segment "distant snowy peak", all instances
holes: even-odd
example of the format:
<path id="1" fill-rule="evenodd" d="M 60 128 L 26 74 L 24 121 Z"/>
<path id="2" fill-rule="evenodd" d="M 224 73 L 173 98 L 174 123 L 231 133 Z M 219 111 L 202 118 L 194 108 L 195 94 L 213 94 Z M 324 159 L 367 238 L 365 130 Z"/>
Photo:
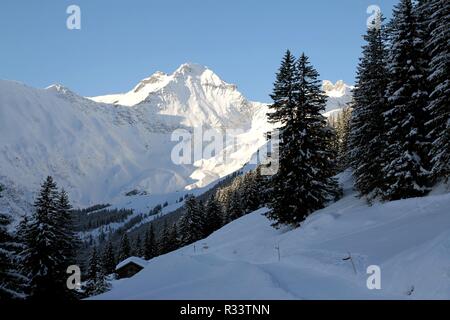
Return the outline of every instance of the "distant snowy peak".
<path id="1" fill-rule="evenodd" d="M 352 91 L 355 87 L 345 83 L 344 81 L 340 80 L 333 84 L 330 80 L 324 80 L 322 84 L 322 89 L 328 97 L 326 108 L 325 116 L 330 117 L 336 114 L 341 110 L 347 106 L 352 100 Z"/>
<path id="2" fill-rule="evenodd" d="M 120 94 L 114 94 L 89 98 L 95 101 L 112 104 L 118 104 L 126 106 L 134 106 L 146 101 L 149 96 L 157 93 L 163 89 L 177 89 L 173 87 L 189 83 L 196 83 L 202 86 L 210 86 L 226 88 L 233 90 L 237 89 L 236 85 L 229 84 L 222 80 L 211 70 L 207 67 L 199 64 L 191 63 L 185 63 L 180 66 L 174 73 L 170 75 L 160 71 L 155 72 L 153 75 L 140 81 L 133 89 L 126 93 Z M 181 92 L 172 92 L 172 94 L 177 94 Z"/>
<path id="3" fill-rule="evenodd" d="M 163 115 L 183 117 L 183 125 L 194 127 L 204 125 L 219 128 L 247 128 L 251 122 L 254 114 L 261 104 L 250 102 L 237 90 L 237 86 L 223 81 L 220 77 L 207 67 L 197 64 L 187 63 L 182 65 L 170 75 L 159 71 L 151 76 L 140 81 L 133 89 L 126 93 L 89 98 L 93 101 L 126 106 L 139 109 L 144 109 L 150 112 Z"/>
<path id="4" fill-rule="evenodd" d="M 327 80 L 324 80 L 322 86 L 323 91 L 325 92 L 327 96 L 337 98 L 342 97 L 346 95 L 351 95 L 351 91 L 352 91 L 354 87 L 346 84 L 343 80 L 338 80 L 334 85 L 331 81 Z"/>

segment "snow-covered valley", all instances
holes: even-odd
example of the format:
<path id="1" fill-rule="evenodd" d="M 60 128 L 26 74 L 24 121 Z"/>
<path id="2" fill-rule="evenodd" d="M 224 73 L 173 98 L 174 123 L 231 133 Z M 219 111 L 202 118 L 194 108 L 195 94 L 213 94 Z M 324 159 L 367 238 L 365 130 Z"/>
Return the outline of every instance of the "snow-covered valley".
<path id="1" fill-rule="evenodd" d="M 270 221 L 263 215 L 266 209 L 259 210 L 230 223 L 206 239 L 168 254 L 150 260 L 145 268 L 132 278 L 114 281 L 112 291 L 91 299 L 344 299 L 450 299 L 450 195 L 448 186 L 442 186 L 426 197 L 370 205 L 355 196 L 349 171 L 340 176 L 340 181 L 344 188 L 344 197 L 339 201 L 311 215 L 300 228 L 292 230 L 275 230 L 270 225 Z M 367 286 L 367 267 L 377 265 L 381 272 L 381 290 L 369 290 Z"/>

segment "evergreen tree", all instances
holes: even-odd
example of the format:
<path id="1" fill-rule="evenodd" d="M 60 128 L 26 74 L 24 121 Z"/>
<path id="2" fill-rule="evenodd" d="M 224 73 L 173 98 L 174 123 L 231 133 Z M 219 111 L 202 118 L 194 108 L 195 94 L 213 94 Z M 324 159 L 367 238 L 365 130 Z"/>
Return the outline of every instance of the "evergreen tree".
<path id="1" fill-rule="evenodd" d="M 173 224 L 173 225 L 170 231 L 168 245 L 168 251 L 171 252 L 178 249 L 179 247 L 179 242 L 178 229 L 176 224 Z"/>
<path id="2" fill-rule="evenodd" d="M 76 258 L 77 250 L 81 244 L 79 237 L 75 234 L 75 228 L 71 213 L 72 206 L 71 206 L 68 195 L 63 188 L 59 194 L 58 194 L 56 202 L 56 210 L 55 214 L 52 218 L 54 222 L 57 226 L 59 243 L 56 244 L 58 248 L 61 248 L 63 256 L 62 260 L 60 262 L 60 269 L 65 271 L 71 265 L 76 264 Z"/>
<path id="3" fill-rule="evenodd" d="M 194 196 L 189 196 L 185 201 L 185 212 L 179 223 L 180 237 L 180 245 L 184 246 L 192 243 L 202 239 L 203 235 L 203 219 L 202 221 L 203 213 L 200 211 L 198 203 Z"/>
<path id="4" fill-rule="evenodd" d="M 363 38 L 367 42 L 363 47 L 363 52 L 358 66 L 356 87 L 353 92 L 354 99 L 349 141 L 349 161 L 352 168 L 356 188 L 362 196 L 367 196 L 369 200 L 381 195 L 385 182 L 380 173 L 384 164 L 383 154 L 386 148 L 384 118 L 383 114 L 386 110 L 387 101 L 385 94 L 387 84 L 386 53 L 382 23 L 383 17 L 380 15 L 376 26 L 368 28 L 367 33 Z"/>
<path id="5" fill-rule="evenodd" d="M 326 99 L 321 87 L 317 72 L 310 64 L 307 57 L 303 54 L 299 59 L 294 69 L 294 75 L 284 71 L 293 69 L 291 58 L 287 59 L 287 53 L 279 71 L 272 96 L 274 103 L 271 107 L 277 111 L 268 114 L 270 122 L 277 122 L 281 124 L 279 146 L 280 150 L 279 169 L 271 181 L 272 187 L 270 205 L 270 210 L 267 215 L 271 219 L 275 220 L 274 226 L 276 227 L 282 224 L 289 224 L 297 226 L 313 211 L 323 208 L 327 201 L 336 199 L 339 194 L 337 183 L 332 177 L 335 170 L 335 156 L 330 147 L 334 132 L 327 125 L 325 117 L 321 114 L 325 109 Z"/>
<path id="6" fill-rule="evenodd" d="M 114 250 L 111 240 L 109 240 L 104 249 L 102 257 L 102 267 L 105 275 L 115 274 L 116 261 L 115 257 Z"/>
<path id="7" fill-rule="evenodd" d="M 16 267 L 19 263 L 18 251 L 21 248 L 17 242 L 19 240 L 8 232 L 7 228 L 11 221 L 7 215 L 0 213 L 0 301 L 10 299 L 20 299 L 24 298 L 23 288 L 24 284 L 24 280 L 18 271 Z"/>
<path id="8" fill-rule="evenodd" d="M 352 113 L 352 108 L 349 106 L 347 106 L 339 113 L 335 129 L 336 133 L 336 139 L 331 140 L 337 140 L 338 143 L 337 148 L 337 163 L 338 171 L 343 171 L 349 167 L 349 156 L 350 150 L 349 146 L 350 126 L 351 119 Z M 332 146 L 329 147 L 333 148 Z"/>
<path id="9" fill-rule="evenodd" d="M 206 237 L 222 227 L 223 223 L 222 212 L 217 200 L 214 196 L 211 196 L 206 204 L 204 222 L 205 220 L 204 229 L 204 237 Z"/>
<path id="10" fill-rule="evenodd" d="M 382 173 L 386 181 L 382 195 L 385 200 L 394 200 L 425 195 L 429 188 L 428 153 L 429 143 L 427 142 L 424 124 L 427 118 L 426 108 L 428 96 L 426 78 L 427 70 L 423 39 L 420 36 L 418 21 L 413 9 L 412 0 L 402 0 L 394 9 L 389 38 L 390 46 L 388 61 L 389 82 L 387 88 L 388 110 L 384 113 L 387 147 L 383 155 L 383 164 Z"/>
<path id="11" fill-rule="evenodd" d="M 27 291 L 31 299 L 64 299 L 72 296 L 66 286 L 66 263 L 68 259 L 66 255 L 68 248 L 63 243 L 60 238 L 65 232 L 65 227 L 61 225 L 58 216 L 58 194 L 57 189 L 52 177 L 48 177 L 43 184 L 39 195 L 35 203 L 35 211 L 26 226 L 22 225 L 22 232 L 25 248 L 22 253 L 23 269 L 26 276 L 29 280 L 29 285 Z"/>
<path id="12" fill-rule="evenodd" d="M 153 228 L 153 224 L 150 224 L 150 227 L 146 234 L 144 242 L 144 257 L 146 260 L 150 260 L 158 255 L 157 245 L 155 237 L 154 229 Z"/>
<path id="13" fill-rule="evenodd" d="M 283 58 L 280 69 L 277 74 L 273 92 L 271 96 L 273 103 L 269 107 L 271 111 L 268 115 L 269 120 L 273 123 L 280 123 L 285 126 L 293 117 L 293 112 L 296 104 L 294 94 L 295 96 L 296 84 L 295 79 L 296 75 L 295 58 L 288 49 Z"/>
<path id="14" fill-rule="evenodd" d="M 238 192 L 238 190 L 234 189 L 231 193 L 228 204 L 225 210 L 226 210 L 225 215 L 226 213 L 226 222 L 228 223 L 233 221 L 243 216 L 243 209 L 241 205 L 241 201 L 240 196 Z"/>
<path id="15" fill-rule="evenodd" d="M 91 296 L 98 295 L 107 291 L 110 287 L 108 283 L 104 272 L 99 260 L 96 247 L 94 247 L 91 254 L 89 261 L 88 274 L 88 279 L 86 283 L 85 291 L 86 295 Z"/>
<path id="16" fill-rule="evenodd" d="M 138 257 L 142 257 L 144 256 L 143 251 L 143 246 L 141 238 L 139 234 L 137 236 L 134 244 L 133 255 Z"/>
<path id="17" fill-rule="evenodd" d="M 168 225 L 167 219 L 165 219 L 164 222 L 163 228 L 160 241 L 159 242 L 159 250 L 161 254 L 165 254 L 169 252 L 170 252 L 170 229 Z"/>
<path id="18" fill-rule="evenodd" d="M 256 170 L 248 173 L 244 176 L 242 189 L 243 205 L 244 213 L 249 213 L 254 211 L 261 207 L 261 196 L 260 192 L 262 189 L 259 183 L 257 175 L 259 170 L 257 168 Z"/>
<path id="19" fill-rule="evenodd" d="M 450 91 L 450 82 L 449 78 L 450 70 L 450 54 L 449 49 L 450 37 L 449 33 L 450 27 L 450 2 L 445 0 L 428 0 L 418 10 L 429 14 L 429 19 L 425 19 L 429 36 L 426 46 L 427 52 L 430 59 L 428 80 L 431 87 L 429 101 L 427 109 L 430 113 L 431 118 L 427 124 L 428 138 L 432 141 L 432 145 L 429 156 L 430 156 L 432 168 L 432 177 L 435 182 L 442 180 L 448 180 L 450 175 L 450 107 L 449 103 Z"/>
<path id="20" fill-rule="evenodd" d="M 121 262 L 125 260 L 131 256 L 131 251 L 129 239 L 127 234 L 126 231 L 122 237 L 119 249 L 119 253 L 118 258 L 119 262 Z"/>

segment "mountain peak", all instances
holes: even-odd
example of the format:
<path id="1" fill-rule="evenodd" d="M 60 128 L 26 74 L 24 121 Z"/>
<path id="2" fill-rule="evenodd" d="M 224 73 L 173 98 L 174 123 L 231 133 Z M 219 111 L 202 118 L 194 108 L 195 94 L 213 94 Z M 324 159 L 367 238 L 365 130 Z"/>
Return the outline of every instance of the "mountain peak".
<path id="1" fill-rule="evenodd" d="M 189 75 L 200 75 L 209 69 L 205 66 L 199 64 L 193 63 L 184 63 L 175 71 L 174 75 L 180 75 L 178 74 Z"/>
<path id="2" fill-rule="evenodd" d="M 327 80 L 324 80 L 322 84 L 322 88 L 324 92 L 325 91 L 326 95 L 330 97 L 339 98 L 344 96 L 350 94 L 350 92 L 353 88 L 353 86 L 348 85 L 342 80 L 338 80 L 334 85 L 331 81 Z"/>
<path id="3" fill-rule="evenodd" d="M 55 84 L 48 86 L 48 87 L 44 89 L 50 91 L 55 91 L 61 93 L 71 93 L 72 91 L 66 87 L 60 84 Z"/>
<path id="4" fill-rule="evenodd" d="M 127 106 L 133 106 L 143 102 L 164 88 L 173 91 L 177 94 L 185 90 L 189 83 L 196 83 L 196 87 L 217 87 L 226 88 L 232 91 L 236 91 L 236 86 L 227 83 L 206 66 L 195 63 L 184 63 L 171 74 L 167 74 L 160 71 L 156 72 L 149 77 L 142 80 L 129 92 L 122 94 L 115 94 L 89 98 L 95 101 L 113 104 L 119 104 Z"/>

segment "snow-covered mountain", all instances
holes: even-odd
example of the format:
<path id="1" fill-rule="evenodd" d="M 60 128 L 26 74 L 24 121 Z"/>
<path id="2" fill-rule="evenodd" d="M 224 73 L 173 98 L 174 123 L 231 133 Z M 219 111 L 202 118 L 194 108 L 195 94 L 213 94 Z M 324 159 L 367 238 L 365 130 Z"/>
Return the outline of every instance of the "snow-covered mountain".
<path id="1" fill-rule="evenodd" d="M 150 77 L 143 80 L 130 91 L 124 94 L 116 94 L 90 98 L 97 102 L 112 103 L 117 105 L 147 107 L 153 109 L 157 114 L 179 116 L 183 117 L 182 123 L 187 126 L 194 127 L 205 125 L 217 128 L 248 128 L 254 113 L 262 105 L 247 101 L 237 89 L 236 85 L 226 83 L 222 80 L 212 71 L 206 67 L 196 64 L 183 64 L 173 74 L 169 75 L 158 71 Z"/>
<path id="2" fill-rule="evenodd" d="M 337 81 L 334 85 L 330 80 L 324 80 L 323 82 L 322 89 L 329 98 L 327 101 L 326 111 L 325 116 L 331 116 L 337 114 L 341 110 L 347 106 L 352 100 L 352 91 L 355 87 L 346 84 L 341 80 Z"/>
<path id="3" fill-rule="evenodd" d="M 172 75 L 158 72 L 143 80 L 127 93 L 88 98 L 83 97 L 60 85 L 54 85 L 44 89 L 36 89 L 14 81 L 0 81 L 0 183 L 6 186 L 9 196 L 0 197 L 0 208 L 6 207 L 7 211 L 18 212 L 17 201 L 12 200 L 12 194 L 32 202 L 34 192 L 47 175 L 52 175 L 60 185 L 67 189 L 74 204 L 78 206 L 85 206 L 98 203 L 129 203 L 126 193 L 135 190 L 149 201 L 166 196 L 176 199 L 182 192 L 206 185 L 241 168 L 265 142 L 264 133 L 272 128 L 266 121 L 267 104 L 248 101 L 237 89 L 236 85 L 226 83 L 207 67 L 195 64 L 183 64 Z M 174 130 L 183 128 L 191 132 L 198 127 L 211 128 L 217 133 L 232 129 L 238 129 L 216 154 L 198 159 L 192 164 L 176 165 L 171 158 L 172 150 L 179 141 L 172 141 L 171 136 Z M 347 98 L 347 91 L 343 90 L 342 97 L 337 93 L 344 84 L 338 82 L 337 86 L 326 86 L 331 95 L 327 111 L 339 108 L 343 97 Z M 228 161 L 222 161 L 226 152 Z"/>

